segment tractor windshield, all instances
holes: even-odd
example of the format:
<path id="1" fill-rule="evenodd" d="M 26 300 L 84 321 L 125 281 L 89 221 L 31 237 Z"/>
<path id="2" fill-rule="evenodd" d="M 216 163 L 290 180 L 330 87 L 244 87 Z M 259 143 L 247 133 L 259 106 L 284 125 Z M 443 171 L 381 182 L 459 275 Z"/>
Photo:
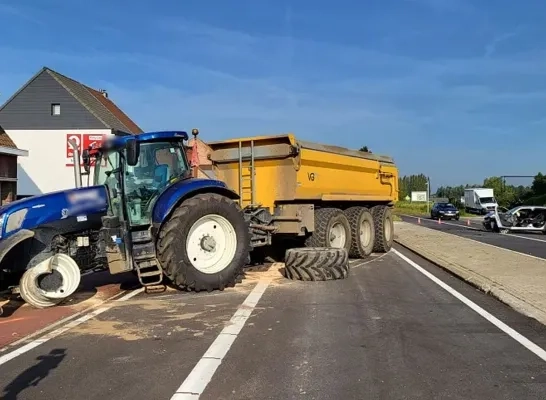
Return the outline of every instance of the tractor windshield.
<path id="1" fill-rule="evenodd" d="M 151 223 L 151 215 L 154 204 L 160 194 L 172 183 L 186 176 L 190 171 L 180 142 L 163 142 L 140 143 L 140 155 L 136 166 L 124 165 L 124 185 L 125 199 L 131 225 L 147 225 Z"/>
<path id="2" fill-rule="evenodd" d="M 162 141 L 160 142 L 146 142 L 140 143 L 140 153 L 137 166 L 129 166 L 124 162 L 120 170 L 120 160 L 125 161 L 125 157 L 118 151 L 113 151 L 102 155 L 101 162 L 95 162 L 95 184 L 99 185 L 104 184 L 109 188 L 112 210 L 117 216 L 120 211 L 119 201 L 125 201 L 130 224 L 134 226 L 147 225 L 151 223 L 151 215 L 155 202 L 160 194 L 171 184 L 191 173 L 180 141 L 167 142 Z M 122 175 L 123 170 L 123 195 L 119 179 Z"/>

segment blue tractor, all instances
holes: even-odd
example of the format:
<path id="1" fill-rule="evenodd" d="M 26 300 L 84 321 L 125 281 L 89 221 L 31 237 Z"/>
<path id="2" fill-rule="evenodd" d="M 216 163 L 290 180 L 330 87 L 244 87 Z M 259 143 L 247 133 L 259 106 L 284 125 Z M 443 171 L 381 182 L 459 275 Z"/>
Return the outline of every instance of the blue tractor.
<path id="1" fill-rule="evenodd" d="M 165 279 L 182 290 L 197 291 L 221 290 L 235 285 L 242 275 L 242 270 L 249 259 L 250 244 L 249 227 L 237 202 L 239 196 L 220 181 L 194 177 L 186 155 L 187 132 L 163 131 L 132 135 L 118 131 L 98 149 L 83 149 L 81 159 L 89 182 L 92 167 L 92 184 L 81 187 L 80 153 L 75 149 L 75 166 L 76 188 L 23 199 L 0 208 L 0 284 L 6 289 L 18 288 L 21 297 L 32 306 L 39 308 L 54 306 L 75 292 L 79 285 L 82 272 L 106 268 L 113 274 L 134 271 L 145 287 L 163 284 Z"/>

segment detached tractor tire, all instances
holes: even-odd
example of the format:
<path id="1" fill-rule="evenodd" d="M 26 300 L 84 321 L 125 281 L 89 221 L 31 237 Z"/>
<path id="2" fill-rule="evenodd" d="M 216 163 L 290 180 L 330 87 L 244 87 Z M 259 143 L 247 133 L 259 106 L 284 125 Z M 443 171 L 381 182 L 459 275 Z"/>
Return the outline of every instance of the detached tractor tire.
<path id="1" fill-rule="evenodd" d="M 77 291 L 81 281 L 81 273 L 77 263 L 69 256 L 65 254 L 59 253 L 51 256 L 25 271 L 22 276 L 19 283 L 19 292 L 23 300 L 28 304 L 35 308 L 46 308 L 56 306 Z"/>
<path id="2" fill-rule="evenodd" d="M 349 252 L 351 245 L 351 226 L 347 217 L 341 209 L 333 208 L 320 208 L 315 210 L 314 216 L 315 220 L 314 230 L 311 236 L 306 239 L 305 246 L 311 248 L 323 247 L 344 249 Z"/>
<path id="3" fill-rule="evenodd" d="M 240 208 L 237 203 L 221 195 L 208 193 L 194 196 L 181 203 L 172 213 L 161 229 L 157 242 L 157 255 L 166 277 L 179 289 L 198 292 L 203 291 L 223 290 L 227 287 L 232 287 L 243 278 L 243 268 L 249 260 L 250 241 L 248 228 Z"/>
<path id="4" fill-rule="evenodd" d="M 323 248 L 325 247 L 315 248 L 307 247 L 305 248 L 298 248 L 288 249 L 285 254 L 285 265 L 286 277 L 291 280 L 310 281 L 324 281 L 344 279 L 349 276 L 349 258 L 347 250 L 343 248 Z"/>
<path id="5" fill-rule="evenodd" d="M 343 210 L 350 223 L 351 231 L 351 246 L 349 252 L 349 257 L 360 259 L 367 257 L 372 253 L 375 240 L 375 233 L 373 216 L 367 207 L 356 206 Z"/>
<path id="6" fill-rule="evenodd" d="M 388 206 L 381 205 L 370 208 L 374 220 L 375 234 L 375 240 L 373 250 L 373 252 L 386 253 L 392 248 L 394 236 L 394 225 L 392 213 L 392 209 Z"/>

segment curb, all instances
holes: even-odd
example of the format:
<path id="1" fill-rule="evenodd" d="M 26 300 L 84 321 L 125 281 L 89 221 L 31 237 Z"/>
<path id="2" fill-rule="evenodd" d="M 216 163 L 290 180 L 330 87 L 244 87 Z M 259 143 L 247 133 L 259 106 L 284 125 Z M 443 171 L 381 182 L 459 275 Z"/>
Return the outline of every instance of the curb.
<path id="1" fill-rule="evenodd" d="M 418 249 L 395 235 L 394 241 L 403 247 L 411 251 L 435 265 L 470 284 L 485 293 L 492 296 L 525 316 L 532 318 L 546 326 L 546 311 L 535 306 L 511 291 L 509 287 L 504 286 L 485 276 L 468 269 L 461 265 L 449 262 L 423 249 Z"/>

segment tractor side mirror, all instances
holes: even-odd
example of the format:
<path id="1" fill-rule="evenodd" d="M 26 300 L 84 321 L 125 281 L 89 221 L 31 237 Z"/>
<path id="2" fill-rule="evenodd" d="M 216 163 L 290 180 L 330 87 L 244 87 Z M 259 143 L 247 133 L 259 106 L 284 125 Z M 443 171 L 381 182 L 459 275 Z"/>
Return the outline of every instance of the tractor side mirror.
<path id="1" fill-rule="evenodd" d="M 90 172 L 90 156 L 89 151 L 88 149 L 84 149 L 82 152 L 82 158 L 84 169 L 87 174 Z"/>
<path id="2" fill-rule="evenodd" d="M 139 144 L 136 139 L 132 138 L 131 138 L 127 140 L 126 145 L 126 152 L 127 162 L 129 166 L 136 166 L 138 162 L 140 150 Z"/>

